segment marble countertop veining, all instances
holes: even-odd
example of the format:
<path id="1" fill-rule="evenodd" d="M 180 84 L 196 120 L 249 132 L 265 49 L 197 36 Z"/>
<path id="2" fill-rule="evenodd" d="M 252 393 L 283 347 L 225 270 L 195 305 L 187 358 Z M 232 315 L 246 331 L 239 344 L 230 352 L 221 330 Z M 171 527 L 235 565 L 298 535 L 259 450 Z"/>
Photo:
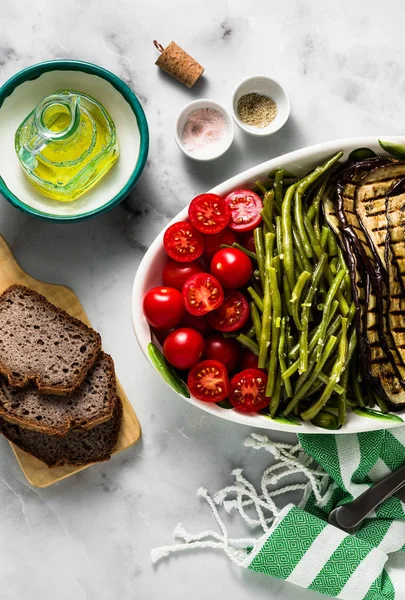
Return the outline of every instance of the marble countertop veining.
<path id="1" fill-rule="evenodd" d="M 78 293 L 95 327 L 102 333 L 105 348 L 114 357 L 118 374 L 143 425 L 143 438 L 135 448 L 48 489 L 38 491 L 27 484 L 5 439 L 0 441 L 0 600 L 171 600 L 232 598 L 236 600 L 289 600 L 319 597 L 288 584 L 234 567 L 222 553 L 211 552 L 177 555 L 153 568 L 149 557 L 151 547 L 171 543 L 174 527 L 180 520 L 191 533 L 214 527 L 211 513 L 195 492 L 202 484 L 212 491 L 231 483 L 230 471 L 239 465 L 256 480 L 269 459 L 242 447 L 248 428 L 218 420 L 193 408 L 167 389 L 143 358 L 132 333 L 130 299 L 133 277 L 144 252 L 159 230 L 196 194 L 257 163 L 300 147 L 338 137 L 403 133 L 405 78 L 403 40 L 403 2 L 396 0 L 386 4 L 373 0 L 326 2 L 319 0 L 206 0 L 199 2 L 180 0 L 94 0 L 66 2 L 17 0 L 1 6 L 0 71 L 1 82 L 26 66 L 46 59 L 73 58 L 98 63 L 119 75 L 137 92 L 149 120 L 151 139 L 149 159 L 141 180 L 127 201 L 111 213 L 89 223 L 65 226 L 49 224 L 22 215 L 0 197 L 0 229 L 23 268 L 37 278 L 70 286 Z M 172 133 L 175 116 L 186 102 L 204 95 L 229 105 L 233 89 L 241 78 L 261 71 L 279 78 L 291 93 L 292 115 L 286 126 L 272 137 L 258 140 L 237 132 L 232 150 L 215 163 L 199 164 L 187 160 L 176 147 Z M 172 38 L 206 67 L 206 77 L 190 91 L 155 68 L 156 51 L 151 41 L 156 38 L 165 46 Z M 228 522 L 235 536 L 247 534 L 234 517 Z"/>

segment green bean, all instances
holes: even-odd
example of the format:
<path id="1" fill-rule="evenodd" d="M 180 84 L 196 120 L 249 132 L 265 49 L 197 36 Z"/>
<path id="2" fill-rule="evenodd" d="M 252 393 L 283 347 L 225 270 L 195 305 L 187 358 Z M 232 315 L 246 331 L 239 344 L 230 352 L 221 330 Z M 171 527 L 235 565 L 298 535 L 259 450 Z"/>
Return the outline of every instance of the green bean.
<path id="1" fill-rule="evenodd" d="M 235 248 L 241 251 L 254 260 L 257 261 L 257 256 L 255 252 L 250 251 L 243 246 L 236 242 L 231 245 L 227 244 L 222 244 L 221 243 L 220 248 Z"/>
<path id="2" fill-rule="evenodd" d="M 324 194 L 329 178 L 329 172 L 323 179 L 316 193 L 312 203 L 307 212 L 307 215 L 311 222 L 317 217 L 319 218 L 319 212 L 320 207 L 320 203 Z M 315 232 L 319 238 L 318 233 L 314 225 Z M 319 225 L 319 219 L 318 220 Z"/>
<path id="3" fill-rule="evenodd" d="M 308 350 L 310 355 L 316 347 L 319 337 L 320 329 L 318 325 L 311 333 L 309 337 L 309 345 Z M 333 321 L 328 328 L 326 336 L 328 338 L 336 333 L 340 325 L 341 315 L 338 315 Z M 292 349 L 289 355 L 291 359 L 296 359 L 299 355 L 299 341 Z M 335 310 L 335 302 L 334 302 L 330 311 L 331 315 L 331 320 L 334 314 Z M 298 362 L 297 367 L 298 369 Z"/>
<path id="4" fill-rule="evenodd" d="M 343 372 L 347 353 L 347 319 L 342 317 L 342 335 L 340 340 L 337 358 L 332 369 L 329 381 L 319 399 L 310 407 L 301 413 L 301 418 L 305 421 L 313 419 L 318 412 L 322 409 L 333 393 L 335 385 L 339 380 Z"/>
<path id="5" fill-rule="evenodd" d="M 384 399 L 381 397 L 376 393 L 374 393 L 374 397 L 376 402 L 380 409 L 382 413 L 388 413 L 388 407 Z"/>
<path id="6" fill-rule="evenodd" d="M 283 256 L 282 239 L 281 220 L 280 216 L 276 216 L 275 218 L 276 228 L 276 239 L 277 251 L 278 255 Z"/>
<path id="7" fill-rule="evenodd" d="M 152 363 L 167 384 L 180 395 L 187 398 L 190 398 L 190 394 L 187 386 L 180 378 L 172 366 L 168 364 L 164 356 L 153 342 L 148 343 L 148 354 Z"/>
<path id="8" fill-rule="evenodd" d="M 295 264 L 297 268 L 297 273 L 300 273 L 304 271 L 305 269 L 300 256 L 297 250 L 295 248 L 294 250 L 294 254 Z"/>
<path id="9" fill-rule="evenodd" d="M 336 293 L 336 297 L 339 302 L 340 310 L 343 316 L 347 316 L 349 309 L 349 305 L 342 292 L 339 288 Z M 329 267 L 329 263 L 325 267 L 324 273 L 327 283 L 331 286 L 334 280 L 334 277 Z M 343 279 L 339 287 L 340 289 L 343 285 L 343 290 L 344 288 Z M 345 272 L 346 267 L 344 267 L 343 270 Z"/>
<path id="10" fill-rule="evenodd" d="M 322 253 L 322 249 L 319 241 L 316 235 L 312 225 L 308 217 L 304 215 L 303 219 L 305 228 L 311 245 L 318 260 Z"/>
<path id="11" fill-rule="evenodd" d="M 343 156 L 343 152 L 340 151 L 330 158 L 327 162 L 322 165 L 318 166 L 298 183 L 295 191 L 294 202 L 294 217 L 304 249 L 308 258 L 312 258 L 312 249 L 305 229 L 302 202 L 303 195 L 310 186 L 335 165 L 338 160 Z"/>
<path id="12" fill-rule="evenodd" d="M 281 325 L 278 350 L 278 355 L 280 370 L 280 377 L 286 370 L 286 355 L 285 351 L 286 339 L 286 320 L 284 316 L 281 321 Z M 292 396 L 292 386 L 289 378 L 283 378 L 286 394 L 287 398 Z"/>
<path id="13" fill-rule="evenodd" d="M 255 330 L 253 326 L 247 331 L 246 336 L 250 338 L 254 338 L 255 336 Z"/>
<path id="14" fill-rule="evenodd" d="M 291 296 L 291 290 L 289 285 L 287 276 L 285 272 L 283 272 L 282 278 L 283 288 L 283 292 L 284 300 L 286 311 L 288 315 L 291 315 L 291 304 L 289 300 Z"/>
<path id="15" fill-rule="evenodd" d="M 329 376 L 325 373 L 323 372 L 318 374 L 318 380 L 325 384 L 327 384 L 329 380 Z M 340 395 L 344 393 L 345 389 L 337 383 L 335 385 L 334 392 L 335 392 Z"/>
<path id="16" fill-rule="evenodd" d="M 258 266 L 262 288 L 264 291 L 265 283 L 265 255 L 263 235 L 262 228 L 258 226 L 254 231 L 254 240 L 256 251 Z"/>
<path id="17" fill-rule="evenodd" d="M 265 195 L 268 191 L 264 184 L 259 180 L 255 182 L 256 187 L 257 187 L 262 194 Z"/>
<path id="18" fill-rule="evenodd" d="M 270 344 L 270 338 L 272 326 L 272 308 L 270 287 L 269 278 L 270 277 L 266 276 L 264 291 L 262 319 L 262 326 L 261 337 L 259 341 L 259 353 L 258 368 L 266 368 L 267 355 Z"/>
<path id="19" fill-rule="evenodd" d="M 325 347 L 320 359 L 317 363 L 311 375 L 304 384 L 297 389 L 297 386 L 293 397 L 287 406 L 284 412 L 285 414 L 289 414 L 304 396 L 308 393 L 312 386 L 316 381 L 324 366 L 329 357 L 334 350 L 337 339 L 335 336 L 331 336 L 328 341 Z"/>
<path id="20" fill-rule="evenodd" d="M 275 178 L 273 186 L 275 194 L 275 203 L 281 210 L 282 204 L 283 184 L 284 170 L 282 169 L 278 169 L 275 174 Z"/>
<path id="21" fill-rule="evenodd" d="M 261 319 L 259 315 L 259 312 L 254 302 L 250 302 L 250 312 L 257 340 L 261 340 Z"/>
<path id="22" fill-rule="evenodd" d="M 261 313 L 263 313 L 263 300 L 251 286 L 250 285 L 247 289 L 247 290 L 256 306 Z"/>
<path id="23" fill-rule="evenodd" d="M 339 422 L 338 418 L 333 412 L 326 410 L 319 412 L 312 420 L 313 424 L 318 427 L 329 430 L 339 430 L 341 426 Z"/>
<path id="24" fill-rule="evenodd" d="M 263 202 L 264 208 L 262 212 L 262 216 L 266 215 L 266 219 L 265 220 L 271 232 L 274 232 L 273 218 L 274 200 L 275 195 L 274 190 L 270 189 L 264 196 Z M 264 211 L 264 215 L 263 214 Z"/>
<path id="25" fill-rule="evenodd" d="M 301 322 L 302 328 L 299 340 L 299 370 L 301 374 L 307 370 L 308 360 L 308 330 L 310 310 L 314 296 L 323 273 L 328 258 L 326 253 L 323 253 L 320 258 L 312 274 L 311 282 L 303 303 L 301 317 Z"/>
<path id="26" fill-rule="evenodd" d="M 321 240 L 320 242 L 322 250 L 325 251 L 325 250 L 329 235 L 329 228 L 325 226 L 323 226 L 321 232 Z"/>
<path id="27" fill-rule="evenodd" d="M 338 247 L 336 237 L 333 231 L 331 230 L 329 231 L 328 242 L 328 252 L 330 257 L 333 257 L 338 256 Z"/>
<path id="28" fill-rule="evenodd" d="M 276 379 L 275 386 L 274 384 L 274 389 L 270 402 L 270 416 L 273 418 L 275 415 L 279 406 L 281 397 L 281 392 L 282 382 L 280 372 L 278 372 Z"/>
<path id="29" fill-rule="evenodd" d="M 331 271 L 333 275 L 336 275 L 339 265 L 339 260 L 337 257 L 333 257 L 330 262 L 329 265 Z"/>
<path id="30" fill-rule="evenodd" d="M 266 278 L 268 274 L 268 270 L 271 266 L 274 252 L 275 239 L 276 237 L 274 233 L 268 232 L 270 233 L 266 233 L 264 241 L 265 243 L 265 262 Z"/>
<path id="31" fill-rule="evenodd" d="M 269 231 L 269 232 L 273 232 L 274 231 L 274 227 L 272 222 L 267 214 L 264 209 L 261 212 L 261 213 L 263 220 Z"/>
<path id="32" fill-rule="evenodd" d="M 288 188 L 284 197 L 282 204 L 282 239 L 284 263 L 284 268 L 287 275 L 290 287 L 292 290 L 295 284 L 294 265 L 293 242 L 292 227 L 291 210 L 294 193 L 296 188 L 296 183 Z"/>
<path id="33" fill-rule="evenodd" d="M 258 344 L 251 339 L 246 335 L 242 333 L 235 338 L 242 346 L 246 348 L 252 352 L 257 356 L 259 355 L 259 348 Z"/>
<path id="34" fill-rule="evenodd" d="M 292 292 L 290 301 L 291 305 L 291 313 L 294 320 L 296 326 L 298 330 L 302 330 L 302 326 L 299 315 L 299 310 L 301 307 L 301 298 L 304 292 L 307 283 L 310 278 L 311 280 L 311 274 L 307 271 L 303 271 L 300 275 Z"/>
<path id="35" fill-rule="evenodd" d="M 320 358 L 325 341 L 327 327 L 331 305 L 335 295 L 336 295 L 341 282 L 345 272 L 342 268 L 338 273 L 333 280 L 332 284 L 328 291 L 325 301 L 322 319 L 320 326 L 321 330 L 320 335 L 318 341 L 317 354 L 318 358 Z M 342 321 L 343 324 L 343 318 Z"/>
<path id="36" fill-rule="evenodd" d="M 272 311 L 272 322 L 271 341 L 269 357 L 268 378 L 266 389 L 266 396 L 271 397 L 273 392 L 277 371 L 277 363 L 278 351 L 280 332 L 282 312 L 281 307 L 281 298 L 277 278 L 277 273 L 273 266 L 267 269 L 268 283 L 270 288 Z"/>
<path id="37" fill-rule="evenodd" d="M 273 258 L 271 262 L 271 266 L 275 268 L 277 275 L 278 285 L 281 286 L 282 282 L 281 260 L 279 255 L 278 255 L 274 257 Z"/>
<path id="38" fill-rule="evenodd" d="M 341 378 L 342 384 L 343 389 L 344 387 L 344 392 L 338 398 L 338 423 L 341 427 L 346 423 L 347 417 L 347 391 L 348 375 L 349 373 L 347 368 L 346 368 Z M 336 384 L 335 387 L 336 390 Z"/>
<path id="39" fill-rule="evenodd" d="M 355 398 L 360 408 L 364 408 L 365 407 L 365 403 L 361 389 L 360 382 L 358 378 L 358 374 L 356 372 L 355 368 L 357 365 L 357 359 L 356 362 L 351 364 L 351 380 L 352 386 L 354 393 Z"/>
<path id="40" fill-rule="evenodd" d="M 297 250 L 305 269 L 311 273 L 312 273 L 312 267 L 311 263 L 307 257 L 303 246 L 297 230 L 294 223 L 292 227 L 293 239 L 294 245 L 296 250 Z"/>

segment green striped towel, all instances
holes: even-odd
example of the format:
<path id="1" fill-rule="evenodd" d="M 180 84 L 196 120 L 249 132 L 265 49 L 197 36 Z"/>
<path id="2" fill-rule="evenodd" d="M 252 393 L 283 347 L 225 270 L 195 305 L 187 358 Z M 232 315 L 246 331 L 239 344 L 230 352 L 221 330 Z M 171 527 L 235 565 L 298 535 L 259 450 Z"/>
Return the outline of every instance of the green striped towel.
<path id="1" fill-rule="evenodd" d="M 154 549 L 151 556 L 154 562 L 176 551 L 194 548 L 211 548 L 224 550 L 231 560 L 240 566 L 269 575 L 327 595 L 348 600 L 405 600 L 405 505 L 395 496 L 387 500 L 365 520 L 361 529 L 354 535 L 349 535 L 327 523 L 328 514 L 337 505 L 349 502 L 365 491 L 368 487 L 405 463 L 405 426 L 390 430 L 344 435 L 299 435 L 299 444 L 293 445 L 273 442 L 264 435 L 253 434 L 246 439 L 245 445 L 253 449 L 271 452 L 275 460 L 263 473 L 259 491 L 246 479 L 240 469 L 233 470 L 235 482 L 211 497 L 203 487 L 197 493 L 205 498 L 212 510 L 220 531 L 206 531 L 196 535 L 188 534 L 180 523 L 174 533 L 181 543 Z M 220 505 L 226 512 L 237 511 L 250 527 L 263 529 L 261 536 L 242 539 L 231 539 L 217 509 Z M 297 507 L 291 504 L 281 507 L 286 494 L 294 493 L 303 489 L 303 498 Z M 301 482 L 290 483 L 285 479 L 299 476 Z M 302 483 L 302 476 L 306 477 L 308 483 Z M 280 489 L 280 482 L 289 483 Z"/>

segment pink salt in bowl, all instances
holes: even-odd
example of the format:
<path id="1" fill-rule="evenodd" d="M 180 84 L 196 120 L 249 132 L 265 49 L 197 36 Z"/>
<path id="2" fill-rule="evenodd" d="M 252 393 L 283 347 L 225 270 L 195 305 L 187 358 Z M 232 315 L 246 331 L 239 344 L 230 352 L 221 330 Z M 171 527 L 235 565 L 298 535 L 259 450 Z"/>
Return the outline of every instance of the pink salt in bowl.
<path id="1" fill-rule="evenodd" d="M 223 155 L 230 147 L 234 138 L 234 123 L 232 117 L 223 106 L 209 99 L 199 99 L 191 102 L 184 107 L 177 118 L 174 131 L 175 141 L 182 152 L 191 159 L 204 162 L 213 160 Z"/>

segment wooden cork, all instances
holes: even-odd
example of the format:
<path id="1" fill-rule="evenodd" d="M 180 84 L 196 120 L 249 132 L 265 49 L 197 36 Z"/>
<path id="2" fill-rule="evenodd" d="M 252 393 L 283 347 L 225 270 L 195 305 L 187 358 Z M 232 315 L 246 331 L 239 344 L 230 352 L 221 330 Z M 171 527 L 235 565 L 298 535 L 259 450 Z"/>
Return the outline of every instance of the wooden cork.
<path id="1" fill-rule="evenodd" d="M 204 68 L 180 47 L 173 41 L 165 48 L 162 47 L 160 43 L 154 40 L 154 45 L 161 53 L 155 64 L 176 79 L 190 88 L 195 84 L 204 71 Z"/>

